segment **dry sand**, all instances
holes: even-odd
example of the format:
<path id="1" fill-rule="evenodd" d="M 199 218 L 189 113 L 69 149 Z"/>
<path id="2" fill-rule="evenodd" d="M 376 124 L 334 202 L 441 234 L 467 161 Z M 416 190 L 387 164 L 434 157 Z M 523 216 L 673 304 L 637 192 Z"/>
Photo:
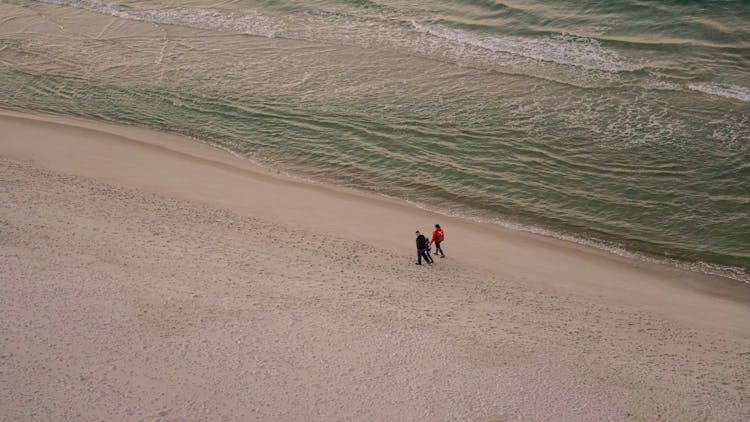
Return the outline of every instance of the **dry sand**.
<path id="1" fill-rule="evenodd" d="M 264 172 L 245 161 L 198 142 L 148 130 L 67 118 L 3 111 L 0 115 L 0 420 L 361 420 L 722 420 L 750 420 L 750 288 L 736 282 L 622 258 L 567 243 L 432 214 L 400 202 L 309 184 Z M 437 221 L 446 229 L 445 257 L 431 267 L 414 265 L 414 229 L 428 230 Z"/>

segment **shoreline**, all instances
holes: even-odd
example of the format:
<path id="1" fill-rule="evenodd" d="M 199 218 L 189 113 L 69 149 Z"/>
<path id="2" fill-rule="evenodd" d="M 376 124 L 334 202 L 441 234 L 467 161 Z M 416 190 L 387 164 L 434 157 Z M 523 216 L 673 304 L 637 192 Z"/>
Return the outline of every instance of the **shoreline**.
<path id="1" fill-rule="evenodd" d="M 568 242 L 428 212 L 401 201 L 301 181 L 268 172 L 215 147 L 179 136 L 146 129 L 67 117 L 0 110 L 0 170 L 2 174 L 0 216 L 0 326 L 8 335 L 0 350 L 0 362 L 9 381 L 0 391 L 2 417 L 58 419 L 63 418 L 138 418 L 292 420 L 301 418 L 374 420 L 497 419 L 617 420 L 700 419 L 743 420 L 750 412 L 748 351 L 750 347 L 750 288 L 741 282 L 626 258 Z M 446 257 L 431 267 L 414 265 L 414 229 L 427 232 L 437 221 L 446 231 Z"/>
<path id="2" fill-rule="evenodd" d="M 375 192 L 351 187 L 340 186 L 330 182 L 310 179 L 303 176 L 288 173 L 283 169 L 278 169 L 237 153 L 229 147 L 185 134 L 167 131 L 157 128 L 106 120 L 100 120 L 62 114 L 19 109 L 0 108 L 0 115 L 35 116 L 40 120 L 55 119 L 64 125 L 67 119 L 74 125 L 94 128 L 99 124 L 111 127 L 107 129 L 117 131 L 116 127 L 155 132 L 171 138 L 189 140 L 226 153 L 239 160 L 247 163 L 247 167 L 258 173 L 290 180 L 301 184 L 372 199 L 398 203 L 427 212 L 439 218 L 452 218 L 476 224 L 491 226 L 512 232 L 549 239 L 563 243 L 600 251 L 627 260 L 633 260 L 659 266 L 663 266 L 696 273 L 710 277 L 724 278 L 750 286 L 750 274 L 745 267 L 700 260 L 681 258 L 679 253 L 674 257 L 669 257 L 668 251 L 663 255 L 635 247 L 615 238 L 599 238 L 584 231 L 579 233 L 562 227 L 555 228 L 532 222 L 521 222 L 510 219 L 457 214 L 438 209 L 430 205 Z"/>
<path id="3" fill-rule="evenodd" d="M 157 129 L 108 121 L 102 121 L 80 117 L 26 110 L 0 109 L 0 118 L 19 118 L 42 122 L 53 123 L 119 135 L 131 140 L 140 142 L 144 146 L 152 144 L 185 154 L 204 154 L 201 158 L 209 158 L 216 165 L 228 165 L 235 169 L 242 169 L 250 174 L 264 178 L 270 178 L 318 191 L 359 198 L 376 203 L 380 201 L 433 216 L 435 220 L 443 219 L 491 228 L 502 234 L 534 239 L 543 243 L 548 242 L 562 247 L 585 251 L 597 255 L 603 254 L 616 261 L 624 261 L 636 266 L 654 267 L 691 273 L 706 280 L 719 279 L 731 284 L 738 283 L 741 290 L 744 285 L 750 286 L 750 280 L 730 273 L 745 270 L 740 267 L 732 267 L 700 261 L 689 261 L 660 257 L 646 252 L 629 249 L 616 243 L 611 244 L 597 239 L 591 239 L 568 233 L 559 233 L 545 227 L 529 225 L 501 220 L 490 220 L 460 215 L 451 215 L 414 202 L 372 192 L 337 186 L 328 183 L 311 180 L 262 165 L 237 154 L 230 149 L 210 142 L 181 134 L 163 131 Z M 177 145 L 186 141 L 202 146 L 194 150 L 184 144 L 181 150 Z M 212 150 L 212 154 L 205 153 Z M 750 300 L 750 294 L 746 297 Z"/>

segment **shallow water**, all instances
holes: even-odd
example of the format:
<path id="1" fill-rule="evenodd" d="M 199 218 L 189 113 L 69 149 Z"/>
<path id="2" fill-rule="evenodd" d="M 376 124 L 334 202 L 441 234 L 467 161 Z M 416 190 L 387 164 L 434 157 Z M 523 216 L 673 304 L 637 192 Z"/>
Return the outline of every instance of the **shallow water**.
<path id="1" fill-rule="evenodd" d="M 312 1 L 308 2 L 270 1 L 127 1 L 64 0 L 43 2 L 0 1 L 0 105 L 126 122 L 179 132 L 220 144 L 261 163 L 306 178 L 402 198 L 434 210 L 555 236 L 646 259 L 662 260 L 747 281 L 750 258 L 750 30 L 750 4 L 741 1 L 705 2 L 481 1 Z"/>

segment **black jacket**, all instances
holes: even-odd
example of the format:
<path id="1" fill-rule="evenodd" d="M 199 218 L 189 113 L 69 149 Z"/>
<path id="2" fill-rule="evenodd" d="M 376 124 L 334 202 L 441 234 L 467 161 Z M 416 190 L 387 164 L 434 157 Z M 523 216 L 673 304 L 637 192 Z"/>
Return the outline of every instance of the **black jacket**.
<path id="1" fill-rule="evenodd" d="M 428 240 L 427 239 L 424 235 L 420 234 L 416 239 L 416 245 L 417 249 L 424 249 L 426 248 L 428 244 Z"/>

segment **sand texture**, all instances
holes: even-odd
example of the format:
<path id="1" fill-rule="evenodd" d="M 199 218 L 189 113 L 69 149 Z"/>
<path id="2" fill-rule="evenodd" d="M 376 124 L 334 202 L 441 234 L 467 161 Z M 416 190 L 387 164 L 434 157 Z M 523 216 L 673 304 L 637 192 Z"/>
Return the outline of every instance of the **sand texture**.
<path id="1" fill-rule="evenodd" d="M 137 128 L 4 111 L 0 115 L 0 420 L 327 421 L 553 420 L 558 421 L 647 420 L 750 421 L 750 302 L 747 285 L 672 268 L 632 261 L 569 244 L 436 215 L 401 203 L 304 183 L 264 172 L 233 156 L 194 141 Z M 428 230 L 435 221 L 446 227 L 445 257 L 431 267 L 414 265 L 414 229 Z"/>

